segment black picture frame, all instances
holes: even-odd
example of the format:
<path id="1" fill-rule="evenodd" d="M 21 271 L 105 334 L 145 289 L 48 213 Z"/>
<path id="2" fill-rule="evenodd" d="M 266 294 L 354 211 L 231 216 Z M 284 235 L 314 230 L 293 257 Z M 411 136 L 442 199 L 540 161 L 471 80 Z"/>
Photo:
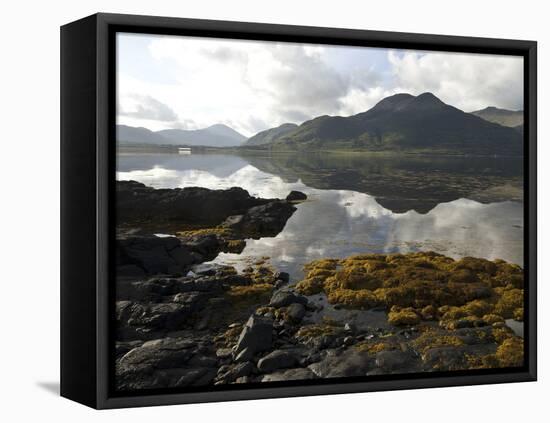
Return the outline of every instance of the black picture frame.
<path id="1" fill-rule="evenodd" d="M 537 376 L 537 324 L 536 320 L 537 242 L 536 166 L 537 110 L 537 42 L 511 40 L 326 28 L 98 13 L 61 27 L 61 395 L 96 409 L 314 395 L 514 382 L 535 381 Z M 277 382 L 247 387 L 237 386 L 212 387 L 199 392 L 172 391 L 151 392 L 120 396 L 115 394 L 110 384 L 112 365 L 110 344 L 113 285 L 109 283 L 113 265 L 115 140 L 115 36 L 117 32 L 203 36 L 208 37 L 346 45 L 524 56 L 524 74 L 525 152 L 524 157 L 525 229 L 524 244 L 526 285 L 525 290 L 525 367 L 517 369 L 507 369 L 370 377 L 368 381 L 354 378 L 324 380 L 320 383 L 300 382 Z"/>

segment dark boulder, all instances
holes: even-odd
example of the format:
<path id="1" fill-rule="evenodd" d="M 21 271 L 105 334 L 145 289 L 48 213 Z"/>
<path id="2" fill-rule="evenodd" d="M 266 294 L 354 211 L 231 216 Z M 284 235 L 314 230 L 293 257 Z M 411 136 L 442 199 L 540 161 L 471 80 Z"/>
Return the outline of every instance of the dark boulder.
<path id="1" fill-rule="evenodd" d="M 290 279 L 290 277 L 289 273 L 285 272 L 275 272 L 274 275 L 274 279 L 276 280 L 280 280 L 284 283 L 288 283 Z"/>
<path id="2" fill-rule="evenodd" d="M 218 377 L 218 380 L 223 383 L 230 383 L 241 377 L 244 377 L 250 375 L 254 369 L 253 363 L 249 361 L 241 363 L 235 365 L 235 366 L 231 367 L 224 373 Z"/>
<path id="3" fill-rule="evenodd" d="M 260 371 L 264 373 L 270 373 L 275 370 L 285 368 L 289 368 L 293 367 L 297 365 L 299 360 L 292 352 L 283 350 L 275 350 L 259 360 L 257 366 Z"/>
<path id="4" fill-rule="evenodd" d="M 386 351 L 379 351 L 376 355 L 375 363 L 377 367 L 381 369 L 383 374 L 399 371 L 406 371 L 412 367 L 415 358 L 410 352 L 406 352 L 398 350 L 388 350 Z"/>
<path id="5" fill-rule="evenodd" d="M 287 322 L 294 324 L 299 324 L 304 317 L 306 313 L 306 309 L 304 305 L 300 303 L 291 303 L 286 309 L 284 315 Z"/>
<path id="6" fill-rule="evenodd" d="M 306 368 L 293 368 L 295 369 L 290 369 L 278 371 L 266 375 L 262 378 L 262 382 L 274 382 L 281 381 L 298 380 L 302 380 L 315 379 L 317 376 L 310 369 Z"/>
<path id="7" fill-rule="evenodd" d="M 307 200 L 307 195 L 299 191 L 292 190 L 288 195 L 287 194 L 286 200 L 292 202 L 299 201 L 303 201 Z"/>
<path id="8" fill-rule="evenodd" d="M 212 190 L 204 188 L 195 187 L 168 189 L 155 189 L 134 181 L 117 181 L 116 190 L 116 196 L 117 218 L 118 224 L 129 224 L 158 227 L 181 223 L 192 223 L 213 226 L 220 224 L 229 216 L 245 213 L 249 208 L 263 204 L 270 200 L 252 197 L 246 190 L 236 187 L 224 190 Z"/>
<path id="9" fill-rule="evenodd" d="M 190 265 L 194 263 L 194 259 L 191 254 L 191 250 L 178 239 L 174 237 L 141 236 L 129 237 L 117 240 L 117 267 L 125 266 L 122 269 L 128 269 L 127 266 L 132 265 L 141 269 L 148 274 L 182 274 L 186 273 Z"/>
<path id="10" fill-rule="evenodd" d="M 253 315 L 249 318 L 241 332 L 236 345 L 234 353 L 236 358 L 237 356 L 246 349 L 247 356 L 251 357 L 260 352 L 270 349 L 272 344 L 273 321 L 270 319 Z"/>
<path id="11" fill-rule="evenodd" d="M 368 352 L 364 352 L 351 348 L 340 354 L 335 350 L 327 350 L 324 357 L 321 361 L 309 365 L 308 368 L 320 378 L 342 377 L 365 376 L 368 371 L 373 365 L 373 361 Z"/>
<path id="12" fill-rule="evenodd" d="M 304 305 L 305 306 L 308 302 L 307 298 L 303 296 L 294 294 L 294 293 L 286 291 L 280 291 L 275 293 L 272 297 L 270 301 L 269 306 L 277 308 L 284 307 L 288 306 L 295 303 Z"/>
<path id="13" fill-rule="evenodd" d="M 249 209 L 241 215 L 229 217 L 223 224 L 223 226 L 232 229 L 243 236 L 256 239 L 267 236 L 276 236 L 284 227 L 287 221 L 297 208 L 285 201 L 273 200 L 265 204 L 253 207 Z"/>

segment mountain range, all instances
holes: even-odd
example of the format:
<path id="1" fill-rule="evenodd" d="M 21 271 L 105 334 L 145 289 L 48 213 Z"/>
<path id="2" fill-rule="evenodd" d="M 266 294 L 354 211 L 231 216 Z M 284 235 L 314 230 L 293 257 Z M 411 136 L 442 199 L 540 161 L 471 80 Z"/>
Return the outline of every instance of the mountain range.
<path id="1" fill-rule="evenodd" d="M 291 123 L 287 123 L 277 127 L 265 130 L 258 133 L 247 140 L 246 143 L 247 146 L 252 146 L 268 144 L 298 128 L 298 125 Z"/>
<path id="2" fill-rule="evenodd" d="M 485 120 L 495 123 L 497 123 L 503 126 L 514 127 L 523 126 L 524 120 L 524 116 L 523 111 L 515 111 L 497 108 L 495 107 L 487 107 L 487 108 L 480 110 L 475 111 L 471 113 Z"/>
<path id="3" fill-rule="evenodd" d="M 152 131 L 148 129 L 140 127 L 134 127 L 123 125 L 117 125 L 117 140 L 121 145 L 136 144 L 159 145 L 176 145 L 197 146 L 220 147 L 233 147 L 241 145 L 247 138 L 228 126 L 221 124 L 216 124 L 203 129 L 193 130 L 169 129 L 158 131 Z"/>
<path id="4" fill-rule="evenodd" d="M 405 152 L 461 155 L 467 154 L 482 155 L 523 155 L 523 111 L 513 111 L 491 107 L 470 113 L 465 112 L 443 102 L 431 93 L 424 93 L 417 96 L 403 93 L 384 98 L 368 111 L 347 117 L 337 116 L 320 116 L 300 124 L 288 123 L 262 131 L 248 139 L 227 125 L 219 124 L 196 130 L 170 129 L 154 131 L 145 128 L 117 125 L 117 140 L 119 144 L 174 145 L 216 147 L 243 147 L 249 149 L 277 151 L 372 151 Z"/>
<path id="5" fill-rule="evenodd" d="M 431 93 L 425 93 L 420 95 L 398 94 L 385 98 L 367 111 L 349 117 L 333 116 L 321 116 L 305 122 L 296 127 L 285 125 L 259 133 L 245 143 L 245 147 L 285 151 L 321 151 L 325 150 L 415 152 L 455 154 L 504 155 L 521 155 L 523 150 L 522 135 L 518 130 L 489 121 L 446 104 Z"/>

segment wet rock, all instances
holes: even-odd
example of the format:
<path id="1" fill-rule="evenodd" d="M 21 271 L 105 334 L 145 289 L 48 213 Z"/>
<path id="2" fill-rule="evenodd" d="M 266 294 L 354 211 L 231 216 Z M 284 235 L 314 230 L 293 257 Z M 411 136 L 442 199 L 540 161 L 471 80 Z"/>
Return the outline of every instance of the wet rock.
<path id="1" fill-rule="evenodd" d="M 296 208 L 286 201 L 274 200 L 276 201 L 270 201 L 265 204 L 253 207 L 240 216 L 233 216 L 224 222 L 223 226 L 239 233 L 243 236 L 250 237 L 256 239 L 263 236 L 275 236 L 283 229 L 288 219 L 294 212 Z"/>
<path id="2" fill-rule="evenodd" d="M 254 356 L 254 350 L 251 348 L 244 348 L 243 350 L 239 352 L 234 354 L 235 357 L 234 360 L 236 363 L 240 363 L 252 360 Z"/>
<path id="3" fill-rule="evenodd" d="M 249 361 L 237 364 L 232 367 L 225 373 L 218 377 L 218 380 L 224 383 L 228 383 L 232 382 L 241 377 L 250 375 L 254 368 L 254 364 Z"/>
<path id="4" fill-rule="evenodd" d="M 216 356 L 221 359 L 223 359 L 231 357 L 233 352 L 231 348 L 221 348 L 217 350 L 216 351 Z"/>
<path id="5" fill-rule="evenodd" d="M 344 325 L 344 331 L 348 332 L 353 333 L 357 330 L 356 326 L 352 323 L 349 322 Z"/>
<path id="6" fill-rule="evenodd" d="M 291 323 L 296 324 L 300 323 L 304 316 L 305 316 L 306 310 L 304 305 L 299 303 L 293 303 L 288 306 L 284 314 L 285 316 L 285 320 Z"/>
<path id="7" fill-rule="evenodd" d="M 307 366 L 317 376 L 322 378 L 339 377 L 364 376 L 373 365 L 373 361 L 367 352 L 358 351 L 353 347 L 339 354 L 334 350 L 327 350 L 325 357 L 320 361 Z"/>
<path id="8" fill-rule="evenodd" d="M 216 376 L 216 369 L 208 368 L 192 368 L 187 370 L 186 370 L 184 375 L 179 378 L 174 385 L 176 387 L 197 386 L 201 386 L 206 385 L 212 382 Z"/>
<path id="9" fill-rule="evenodd" d="M 283 280 L 279 279 L 275 281 L 274 285 L 276 289 L 279 289 L 286 285 L 286 284 Z"/>
<path id="10" fill-rule="evenodd" d="M 174 224 L 181 222 L 215 226 L 224 221 L 228 216 L 242 214 L 252 207 L 264 204 L 270 200 L 252 197 L 246 190 L 236 187 L 224 190 L 212 190 L 204 188 L 195 187 L 168 189 L 155 189 L 134 181 L 117 181 L 116 188 L 117 193 L 116 198 L 118 224 L 129 223 L 139 224 L 144 223 L 160 225 Z"/>
<path id="11" fill-rule="evenodd" d="M 287 196 L 286 199 L 288 201 L 304 201 L 307 199 L 307 195 L 299 191 L 292 190 Z"/>
<path id="12" fill-rule="evenodd" d="M 292 367 L 298 364 L 298 359 L 293 353 L 289 351 L 279 350 L 275 350 L 259 360 L 257 366 L 259 370 L 265 373 L 270 373 L 277 369 L 288 368 Z"/>
<path id="13" fill-rule="evenodd" d="M 215 367 L 217 368 L 218 363 L 217 359 L 213 357 L 209 357 L 202 354 L 196 354 L 188 361 L 188 365 L 192 366 L 193 367 L 204 367 L 206 368 Z"/>
<path id="14" fill-rule="evenodd" d="M 117 374 L 121 377 L 136 375 L 145 375 L 157 369 L 165 369 L 181 367 L 190 359 L 193 354 L 194 343 L 186 339 L 172 338 L 165 338 L 146 342 L 139 347 L 133 349 L 119 359 L 116 366 Z"/>
<path id="15" fill-rule="evenodd" d="M 136 340 L 138 341 L 120 342 L 116 342 L 115 351 L 116 357 L 119 358 L 124 355 L 131 350 L 142 345 L 143 343 L 142 341 Z"/>
<path id="16" fill-rule="evenodd" d="M 236 357 L 246 349 L 247 350 L 246 354 L 252 356 L 259 352 L 267 350 L 271 348 L 272 342 L 273 320 L 263 317 L 252 315 L 246 323 L 238 339 L 234 352 Z"/>
<path id="17" fill-rule="evenodd" d="M 279 291 L 274 294 L 270 301 L 269 306 L 277 308 L 284 307 L 288 306 L 295 303 L 302 304 L 304 307 L 308 302 L 307 298 L 303 296 L 294 294 L 294 293 L 287 291 Z"/>
<path id="18" fill-rule="evenodd" d="M 347 336 L 343 338 L 343 345 L 348 346 L 353 345 L 355 342 L 354 338 L 351 336 Z"/>
<path id="19" fill-rule="evenodd" d="M 196 236 L 189 239 L 184 244 L 187 250 L 200 255 L 203 260 L 212 260 L 218 255 L 219 251 L 223 249 L 223 241 L 215 235 L 211 234 Z"/>
<path id="20" fill-rule="evenodd" d="M 405 352 L 397 350 L 389 350 L 387 351 L 381 351 L 376 354 L 375 365 L 381 369 L 382 369 L 382 373 L 390 373 L 394 372 L 398 370 L 404 370 L 410 368 L 413 361 L 415 357 L 409 352 Z"/>
<path id="21" fill-rule="evenodd" d="M 283 281 L 284 283 L 288 283 L 290 279 L 290 277 L 289 273 L 285 272 L 275 272 L 274 275 L 274 279 Z"/>
<path id="22" fill-rule="evenodd" d="M 274 372 L 266 375 L 262 378 L 261 382 L 274 382 L 281 381 L 298 380 L 302 380 L 315 379 L 317 376 L 310 369 L 306 368 L 293 368 L 295 369 L 290 369 L 279 371 Z"/>
<path id="23" fill-rule="evenodd" d="M 134 236 L 117 240 L 117 264 L 119 267 L 132 265 L 138 267 L 148 274 L 185 274 L 190 266 L 194 261 L 191 255 L 191 250 L 184 245 L 179 239 L 172 237 L 140 236 Z"/>
<path id="24" fill-rule="evenodd" d="M 425 365 L 427 365 L 429 369 L 448 370 L 454 370 L 467 368 L 467 356 L 464 348 L 453 346 L 446 346 L 444 347 L 436 347 L 426 350 L 422 356 Z"/>
<path id="25" fill-rule="evenodd" d="M 145 270 L 140 267 L 134 264 L 123 265 L 117 266 L 116 271 L 117 278 L 128 278 L 137 279 L 145 276 Z"/>

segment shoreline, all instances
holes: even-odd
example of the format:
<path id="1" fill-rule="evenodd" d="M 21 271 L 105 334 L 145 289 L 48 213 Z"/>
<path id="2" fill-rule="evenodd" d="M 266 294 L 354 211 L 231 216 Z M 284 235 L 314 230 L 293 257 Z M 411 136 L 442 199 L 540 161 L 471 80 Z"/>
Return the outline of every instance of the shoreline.
<path id="1" fill-rule="evenodd" d="M 289 281 L 289 275 L 269 266 L 267 257 L 238 272 L 231 266 L 204 264 L 207 259 L 230 247 L 239 253 L 247 236 L 276 236 L 300 202 L 274 199 L 253 199 L 246 192 L 239 194 L 248 207 L 221 202 L 218 221 L 200 224 L 201 228 L 188 231 L 176 231 L 172 237 L 124 234 L 119 240 L 120 257 L 134 260 L 117 279 L 117 342 L 116 379 L 119 390 L 304 379 L 517 366 L 523 359 L 523 342 L 505 323 L 506 318 L 522 318 L 523 270 L 501 260 L 468 259 L 456 260 L 431 252 L 403 254 L 367 254 L 339 259 L 316 260 L 306 265 L 306 277 L 300 281 Z M 154 212 L 163 201 L 189 207 L 190 192 L 201 192 L 195 201 L 224 198 L 224 190 L 152 190 L 141 184 L 127 184 L 123 189 L 137 190 Z M 129 213 L 126 228 L 139 225 Z M 164 224 L 170 215 L 153 215 Z M 136 195 L 125 197 L 134 208 Z M 183 224 L 196 224 L 190 214 Z M 234 219 L 236 209 L 243 213 Z"/>

